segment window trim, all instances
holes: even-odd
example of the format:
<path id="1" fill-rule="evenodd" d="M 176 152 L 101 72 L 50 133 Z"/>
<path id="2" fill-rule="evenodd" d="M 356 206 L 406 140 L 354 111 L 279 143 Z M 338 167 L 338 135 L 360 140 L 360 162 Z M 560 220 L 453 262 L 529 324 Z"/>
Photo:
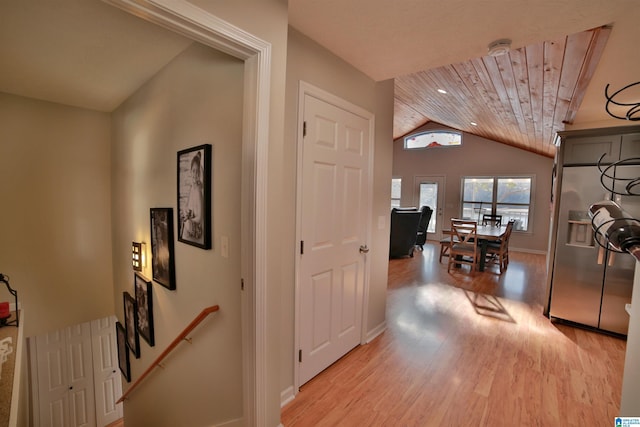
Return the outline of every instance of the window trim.
<path id="1" fill-rule="evenodd" d="M 463 143 L 463 132 L 451 130 L 440 130 L 432 129 L 414 133 L 408 135 L 403 138 L 403 150 L 421 150 L 439 148 L 448 148 L 461 147 Z M 412 138 L 417 138 L 421 136 L 427 134 L 451 134 L 456 135 L 460 138 L 460 143 L 453 145 L 440 145 L 432 146 L 428 145 L 419 147 L 408 147 L 407 144 L 408 140 Z"/>
<path id="2" fill-rule="evenodd" d="M 390 205 L 392 209 L 395 205 L 393 204 L 396 199 L 398 203 L 398 207 L 402 206 L 401 202 L 402 200 L 402 183 L 403 179 L 402 176 L 392 176 L 391 179 L 391 187 L 393 187 L 393 181 L 395 180 L 399 180 L 400 182 L 400 197 L 398 198 L 394 198 L 392 189 L 391 188 L 390 201 Z"/>
<path id="3" fill-rule="evenodd" d="M 523 175 L 490 175 L 482 176 L 478 175 L 470 176 L 462 176 L 460 182 L 461 186 L 460 195 L 460 216 L 463 217 L 464 207 L 465 203 L 480 203 L 478 202 L 464 200 L 464 190 L 465 180 L 470 179 L 493 179 L 493 191 L 491 205 L 491 213 L 496 214 L 498 205 L 510 205 L 527 206 L 529 207 L 528 211 L 527 230 L 518 230 L 514 227 L 513 232 L 524 234 L 533 234 L 534 205 L 536 181 L 536 176 L 532 174 L 527 174 Z M 530 178 L 530 197 L 529 204 L 519 203 L 501 203 L 497 202 L 497 195 L 498 181 L 501 179 L 523 179 Z"/>

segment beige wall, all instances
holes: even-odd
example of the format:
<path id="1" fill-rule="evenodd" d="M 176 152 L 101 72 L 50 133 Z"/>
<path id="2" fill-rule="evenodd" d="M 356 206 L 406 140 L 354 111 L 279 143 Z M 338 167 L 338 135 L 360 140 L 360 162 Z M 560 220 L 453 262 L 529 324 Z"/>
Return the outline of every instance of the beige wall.
<path id="1" fill-rule="evenodd" d="M 31 336 L 109 315 L 115 309 L 112 289 L 110 215 L 110 115 L 0 93 L 0 127 L 1 131 L 0 154 L 0 199 L 2 206 L 0 257 L 0 272 L 9 276 L 12 287 L 17 290 L 24 317 L 25 336 Z"/>
<path id="2" fill-rule="evenodd" d="M 281 247 L 282 235 L 286 234 L 291 224 L 286 222 L 282 215 L 283 204 L 287 203 L 284 199 L 283 188 L 286 184 L 283 174 L 284 170 L 290 166 L 284 164 L 285 149 L 284 142 L 285 87 L 287 46 L 288 5 L 286 0 L 191 0 L 192 3 L 218 17 L 270 43 L 271 47 L 270 78 L 269 136 L 267 186 L 267 211 L 261 213 L 267 216 L 267 244 L 269 248 L 267 258 L 266 296 L 267 300 L 266 315 L 267 324 L 266 351 L 267 358 L 266 363 L 267 369 L 265 380 L 267 392 L 267 412 L 264 416 L 264 423 L 268 426 L 277 426 L 280 421 L 280 389 L 279 370 L 282 345 L 280 339 L 281 288 L 289 278 L 284 276 L 293 266 L 293 257 Z"/>
<path id="3" fill-rule="evenodd" d="M 116 114 L 114 129 L 121 131 L 114 149 L 114 168 L 110 169 L 110 116 L 62 107 L 25 107 L 13 100 L 0 99 L 0 122 L 3 126 L 2 159 L 14 157 L 13 166 L 3 169 L 0 194 L 7 203 L 21 204 L 28 214 L 15 209 L 4 216 L 3 234 L 13 246 L 3 248 L 1 257 L 14 286 L 19 289 L 21 302 L 41 305 L 33 317 L 30 335 L 114 313 L 122 320 L 122 290 L 132 285 L 133 277 L 129 264 L 130 240 L 148 238 L 148 207 L 153 203 L 175 203 L 175 150 L 192 145 L 186 142 L 203 129 L 197 126 L 185 127 L 193 118 L 165 101 L 177 93 L 165 89 L 157 91 L 146 90 L 147 100 L 138 98 Z M 139 375 L 142 364 L 165 343 L 167 336 L 184 327 L 185 311 L 198 311 L 204 302 L 193 293 L 203 291 L 201 280 L 206 280 L 208 296 L 222 307 L 206 332 L 224 340 L 203 339 L 210 354 L 217 356 L 221 347 L 227 350 L 217 359 L 207 360 L 206 378 L 217 377 L 209 383 L 223 386 L 199 395 L 203 384 L 176 385 L 184 381 L 180 368 L 162 380 L 171 382 L 156 389 L 158 380 L 146 380 L 150 393 L 136 393 L 137 402 L 127 402 L 127 425 L 150 425 L 138 417 L 145 412 L 155 415 L 162 399 L 172 397 L 172 415 L 163 420 L 168 425 L 187 425 L 198 417 L 215 417 L 217 422 L 242 415 L 241 376 L 240 369 L 242 357 L 238 351 L 240 310 L 232 310 L 239 300 L 238 281 L 210 270 L 226 263 L 236 263 L 239 249 L 237 224 L 218 211 L 237 207 L 238 188 L 228 184 L 238 182 L 240 174 L 239 163 L 233 168 L 220 144 L 233 140 L 240 147 L 241 135 L 214 143 L 214 163 L 222 160 L 228 174 L 214 177 L 214 201 L 228 198 L 228 202 L 214 208 L 214 251 L 202 251 L 192 246 L 175 252 L 197 253 L 189 262 L 198 263 L 215 251 L 222 233 L 229 233 L 231 257 L 226 261 L 217 261 L 202 271 L 178 266 L 178 290 L 169 293 L 178 297 L 159 299 L 164 291 L 156 284 L 157 309 L 160 313 L 157 323 L 158 344 L 145 352 L 143 342 L 143 359 L 133 362 L 134 375 Z M 215 1 L 193 1 L 205 10 L 270 43 L 270 63 L 267 210 L 259 213 L 267 217 L 267 245 L 278 249 L 282 232 L 290 225 L 283 222 L 280 215 L 282 193 L 284 101 L 287 40 L 287 2 L 280 0 L 243 0 L 235 2 Z M 271 327 L 267 328 L 266 368 L 265 376 L 267 407 L 261 418 L 265 425 L 277 426 L 280 419 L 280 290 L 282 269 L 293 264 L 293 260 L 278 250 L 268 252 L 266 317 Z M 49 215 L 26 231 L 17 227 L 47 209 Z M 196 118 L 203 124 L 227 105 L 221 102 Z M 14 184 L 16 176 L 29 187 L 44 180 L 51 188 L 34 190 Z M 203 360 L 177 360 L 191 372 Z M 57 243 L 59 251 L 53 255 L 48 236 L 67 238 Z M 158 145 L 173 144 L 164 153 L 151 146 L 150 138 Z M 175 421 L 195 404 L 204 408 Z M 69 152 L 87 159 L 78 167 Z M 111 175 L 114 186 L 113 222 L 111 218 Z M 85 250 L 72 245 L 81 243 L 90 248 L 88 261 Z M 81 231 L 84 241 L 69 240 Z M 81 192 L 84 200 L 67 200 Z M 123 119 L 126 107 L 136 111 Z M 28 143 L 20 139 L 20 132 L 28 134 Z M 206 136 L 211 137 L 224 131 L 217 129 Z M 65 148 L 58 153 L 52 153 L 56 145 Z M 75 187 L 57 185 L 71 181 Z M 210 288 L 221 290 L 214 297 Z M 232 73 L 242 81 L 242 72 Z M 194 276 L 196 286 L 188 288 Z M 134 142 L 137 150 L 127 151 Z M 232 98 L 242 100 L 242 92 Z M 114 230 L 112 251 L 111 226 Z M 216 288 L 223 281 L 225 289 Z"/>
<path id="4" fill-rule="evenodd" d="M 113 113 L 113 254 L 115 311 L 119 320 L 123 322 L 122 291 L 133 293 L 133 275 L 130 258 L 131 241 L 150 242 L 149 208 L 171 206 L 174 210 L 174 230 L 177 234 L 176 163 L 177 151 L 206 143 L 213 145 L 212 199 L 213 249 L 205 250 L 175 241 L 176 290 L 172 291 L 154 282 L 153 300 L 156 346 L 151 347 L 141 339 L 141 359 L 131 358 L 132 379 L 136 380 L 182 330 L 207 306 L 218 304 L 222 310 L 209 318 L 192 334 L 193 344 L 178 347 L 166 362 L 166 369 L 158 370 L 139 387 L 125 404 L 125 418 L 128 426 L 146 426 L 211 425 L 242 417 L 242 364 L 240 288 L 240 198 L 244 62 L 194 43 Z M 223 257 L 220 250 L 221 236 L 229 237 L 229 258 Z M 144 269 L 145 277 L 152 278 L 151 265 Z"/>
<path id="5" fill-rule="evenodd" d="M 402 178 L 402 204 L 406 206 L 413 205 L 412 196 L 413 177 L 423 175 L 438 175 L 445 176 L 445 208 L 443 214 L 443 221 L 461 214 L 460 200 L 461 196 L 461 180 L 463 176 L 533 175 L 535 188 L 533 204 L 533 217 L 530 223 L 530 233 L 514 233 L 511 238 L 513 248 L 533 252 L 546 253 L 549 233 L 551 178 L 553 159 L 542 156 L 469 134 L 464 134 L 462 147 L 441 148 L 409 151 L 403 149 L 403 138 L 394 141 L 393 162 L 393 176 Z M 437 124 L 429 124 L 417 130 L 440 129 L 451 130 Z"/>
<path id="6" fill-rule="evenodd" d="M 295 253 L 296 185 L 298 91 L 299 81 L 304 81 L 365 109 L 375 115 L 375 126 L 373 189 L 372 211 L 369 219 L 372 225 L 371 240 L 368 244 L 371 249 L 368 258 L 370 266 L 370 286 L 366 330 L 372 334 L 384 325 L 385 313 L 388 258 L 388 224 L 390 189 L 392 143 L 393 81 L 375 82 L 300 33 L 290 28 L 289 32 L 285 134 L 286 148 L 284 152 L 284 194 L 281 214 L 285 223 L 290 224 L 281 237 L 283 253 L 288 257 L 283 263 L 282 324 L 282 350 L 280 370 L 282 391 L 286 392 L 293 385 L 294 361 L 294 296 L 295 273 L 292 261 Z M 379 215 L 383 217 L 385 225 L 381 230 L 377 228 Z"/>

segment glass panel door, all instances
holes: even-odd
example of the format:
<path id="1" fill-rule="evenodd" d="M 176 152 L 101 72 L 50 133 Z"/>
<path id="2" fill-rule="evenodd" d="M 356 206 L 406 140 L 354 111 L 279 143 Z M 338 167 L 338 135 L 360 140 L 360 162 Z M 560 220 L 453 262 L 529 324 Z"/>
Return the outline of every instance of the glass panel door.
<path id="1" fill-rule="evenodd" d="M 414 199 L 416 206 L 421 207 L 426 205 L 433 209 L 433 213 L 427 229 L 427 240 L 440 240 L 443 221 L 442 217 L 443 213 L 444 177 L 440 176 L 417 176 L 414 181 Z"/>
<path id="2" fill-rule="evenodd" d="M 438 185 L 436 182 L 421 182 L 420 185 L 420 189 L 419 206 L 430 206 L 437 213 L 437 207 Z M 432 219 L 429 223 L 427 230 L 430 233 L 434 233 L 436 228 L 437 218 L 433 218 L 433 214 Z"/>

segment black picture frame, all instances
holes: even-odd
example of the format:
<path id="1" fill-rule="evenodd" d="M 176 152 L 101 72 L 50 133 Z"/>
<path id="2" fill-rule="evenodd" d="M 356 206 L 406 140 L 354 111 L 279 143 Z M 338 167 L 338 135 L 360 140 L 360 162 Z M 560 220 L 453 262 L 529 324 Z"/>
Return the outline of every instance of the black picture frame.
<path id="1" fill-rule="evenodd" d="M 131 352 L 136 358 L 140 358 L 140 352 L 139 335 L 136 327 L 137 323 L 137 311 L 135 298 L 125 291 L 123 294 L 124 314 L 125 320 L 126 342 Z"/>
<path id="2" fill-rule="evenodd" d="M 137 329 L 140 336 L 152 347 L 155 345 L 154 338 L 154 325 L 153 316 L 152 293 L 152 282 L 139 273 L 134 273 L 134 284 L 137 314 Z"/>
<path id="3" fill-rule="evenodd" d="M 119 369 L 127 382 L 131 382 L 130 364 L 130 360 L 129 351 L 126 339 L 126 331 L 124 326 L 117 320 L 116 325 L 116 333 Z"/>
<path id="4" fill-rule="evenodd" d="M 179 151 L 177 155 L 177 195 L 178 217 L 178 241 L 204 249 L 211 249 L 212 234 L 211 225 L 211 205 L 212 149 L 211 143 L 198 146 Z"/>
<path id="5" fill-rule="evenodd" d="M 152 277 L 154 281 L 171 290 L 176 290 L 176 285 L 174 251 L 173 208 L 150 208 L 151 237 L 152 261 Z"/>

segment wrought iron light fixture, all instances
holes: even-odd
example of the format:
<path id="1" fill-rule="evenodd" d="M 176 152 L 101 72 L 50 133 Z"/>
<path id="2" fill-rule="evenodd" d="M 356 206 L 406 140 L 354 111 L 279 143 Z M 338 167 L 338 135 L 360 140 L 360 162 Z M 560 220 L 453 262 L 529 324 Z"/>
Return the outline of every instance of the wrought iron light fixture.
<path id="1" fill-rule="evenodd" d="M 12 289 L 9 283 L 9 277 L 1 273 L 0 274 L 0 282 L 5 284 L 10 294 L 14 296 L 15 302 L 15 319 L 9 321 L 10 316 L 0 318 L 0 326 L 11 325 L 19 326 L 19 313 L 17 291 Z"/>
<path id="2" fill-rule="evenodd" d="M 634 87 L 640 85 L 640 81 L 629 84 L 610 94 L 609 91 L 610 84 L 607 84 L 605 88 L 605 96 L 607 100 L 605 107 L 606 112 L 611 116 L 617 119 L 632 121 L 640 121 L 640 92 L 639 87 Z"/>

